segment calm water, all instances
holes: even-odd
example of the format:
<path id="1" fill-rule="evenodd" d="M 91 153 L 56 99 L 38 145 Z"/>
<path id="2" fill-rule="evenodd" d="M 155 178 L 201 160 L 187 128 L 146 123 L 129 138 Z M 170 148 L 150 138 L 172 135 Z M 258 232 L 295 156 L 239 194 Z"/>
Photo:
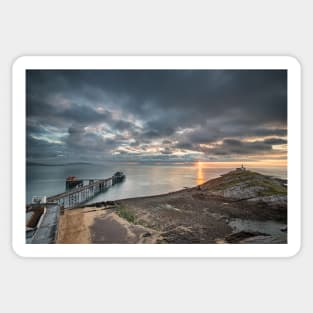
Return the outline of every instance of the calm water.
<path id="1" fill-rule="evenodd" d="M 263 233 L 269 234 L 273 236 L 279 236 L 283 235 L 281 229 L 286 226 L 285 224 L 273 221 L 263 221 L 245 220 L 234 218 L 229 222 L 229 226 L 234 229 L 233 230 L 234 232 L 247 231 L 247 232 L 251 231 L 253 232 L 257 231 Z"/>
<path id="2" fill-rule="evenodd" d="M 51 196 L 65 191 L 65 180 L 67 176 L 76 176 L 83 179 L 96 178 L 106 178 L 111 176 L 117 171 L 123 171 L 126 175 L 126 180 L 123 182 L 114 186 L 105 192 L 92 199 L 92 202 L 107 200 L 112 200 L 131 197 L 154 195 L 164 193 L 181 189 L 185 187 L 191 187 L 202 183 L 209 179 L 216 178 L 221 174 L 229 172 L 233 168 L 215 168 L 202 166 L 186 165 L 153 165 L 131 164 L 118 164 L 102 165 L 80 164 L 79 165 L 51 166 L 28 165 L 27 170 L 26 191 L 27 203 L 30 203 L 32 196 Z M 285 167 L 269 167 L 267 168 L 248 168 L 264 174 L 285 178 L 287 174 Z"/>

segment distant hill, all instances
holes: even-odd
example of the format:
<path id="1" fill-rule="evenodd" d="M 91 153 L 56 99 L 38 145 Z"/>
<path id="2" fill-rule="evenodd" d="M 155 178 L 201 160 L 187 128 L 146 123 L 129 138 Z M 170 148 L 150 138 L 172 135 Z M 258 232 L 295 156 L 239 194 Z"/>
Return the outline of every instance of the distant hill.
<path id="1" fill-rule="evenodd" d="M 79 162 L 63 163 L 58 164 L 54 163 L 55 164 L 49 163 L 44 163 L 28 161 L 26 163 L 27 165 L 44 166 L 60 166 L 77 165 L 91 165 L 94 163 L 86 162 Z"/>

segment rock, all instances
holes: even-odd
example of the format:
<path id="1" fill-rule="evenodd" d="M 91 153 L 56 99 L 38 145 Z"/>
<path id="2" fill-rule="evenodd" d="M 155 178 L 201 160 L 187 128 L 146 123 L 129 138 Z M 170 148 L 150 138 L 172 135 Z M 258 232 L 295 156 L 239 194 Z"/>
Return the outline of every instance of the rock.
<path id="1" fill-rule="evenodd" d="M 258 197 L 252 198 L 247 200 L 250 201 L 255 202 L 260 201 L 268 203 L 274 203 L 283 205 L 287 203 L 287 196 L 285 195 L 273 195 L 269 196 Z"/>
<path id="2" fill-rule="evenodd" d="M 234 233 L 230 235 L 225 238 L 226 242 L 231 243 L 239 243 L 243 240 L 251 237 L 262 236 L 271 236 L 268 234 L 259 232 L 241 231 L 240 232 Z"/>
<path id="3" fill-rule="evenodd" d="M 287 237 L 285 236 L 256 236 L 254 237 L 250 237 L 239 242 L 242 244 L 286 244 L 287 242 Z"/>
<path id="4" fill-rule="evenodd" d="M 200 243 L 199 234 L 190 229 L 187 228 L 183 226 L 179 226 L 174 229 L 170 229 L 172 230 L 162 233 L 163 241 L 164 242 L 168 243 L 183 244 L 196 243 Z"/>

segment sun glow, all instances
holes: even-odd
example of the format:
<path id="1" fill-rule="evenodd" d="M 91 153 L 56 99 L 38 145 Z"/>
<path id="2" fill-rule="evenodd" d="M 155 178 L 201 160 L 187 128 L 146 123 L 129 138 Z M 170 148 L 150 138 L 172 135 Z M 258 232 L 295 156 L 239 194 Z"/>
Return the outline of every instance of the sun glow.
<path id="1" fill-rule="evenodd" d="M 199 161 L 196 163 L 197 169 L 197 180 L 196 178 L 197 185 L 203 184 L 205 181 L 203 169 L 203 162 Z"/>

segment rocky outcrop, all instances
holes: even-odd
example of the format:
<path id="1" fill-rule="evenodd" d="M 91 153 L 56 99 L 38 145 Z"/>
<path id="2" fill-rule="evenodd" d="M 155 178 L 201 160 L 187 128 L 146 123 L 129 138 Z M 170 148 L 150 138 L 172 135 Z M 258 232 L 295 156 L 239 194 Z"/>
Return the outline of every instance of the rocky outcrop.
<path id="1" fill-rule="evenodd" d="M 283 205 L 287 204 L 287 195 L 274 195 L 270 196 L 260 197 L 256 197 L 249 199 L 248 200 L 248 201 L 255 202 L 261 201 L 263 202 L 270 203 L 274 203 Z"/>
<path id="2" fill-rule="evenodd" d="M 276 203 L 285 204 L 287 201 L 287 187 L 285 181 L 250 171 L 232 171 L 214 180 L 208 182 L 201 186 L 201 190 L 206 192 L 209 195 L 217 196 L 233 200 L 239 200 L 260 201 L 268 203 Z"/>

